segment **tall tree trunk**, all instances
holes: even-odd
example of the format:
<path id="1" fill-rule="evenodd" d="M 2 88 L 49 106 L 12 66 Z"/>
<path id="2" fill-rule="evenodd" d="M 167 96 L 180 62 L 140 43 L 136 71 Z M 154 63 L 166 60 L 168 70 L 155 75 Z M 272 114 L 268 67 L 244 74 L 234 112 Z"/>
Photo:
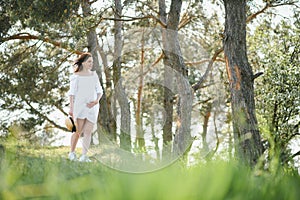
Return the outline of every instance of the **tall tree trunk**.
<path id="1" fill-rule="evenodd" d="M 115 39 L 114 44 L 114 51 L 113 74 L 113 80 L 115 88 L 115 96 L 118 101 L 121 111 L 121 115 L 120 136 L 120 144 L 121 148 L 128 150 L 130 150 L 131 146 L 130 135 L 130 108 L 126 94 L 122 83 L 121 70 L 121 54 L 123 45 L 122 44 L 122 22 L 115 19 L 114 23 L 114 27 L 115 31 L 114 38 Z M 119 20 L 122 13 L 122 7 L 121 0 L 115 0 L 115 18 Z M 115 110 L 114 115 L 117 116 L 116 109 L 113 110 Z"/>
<path id="2" fill-rule="evenodd" d="M 172 69 L 168 64 L 168 57 L 164 56 L 163 60 L 164 64 L 164 109 L 166 113 L 165 114 L 165 123 L 163 127 L 163 153 L 162 157 L 164 157 L 164 154 L 169 155 L 171 151 L 171 146 L 172 136 L 173 110 L 173 99 L 174 95 L 171 90 L 173 87 L 173 73 Z M 167 24 L 167 16 L 166 9 L 165 0 L 159 0 L 159 12 L 160 20 L 165 24 Z M 167 39 L 167 32 L 166 28 L 162 27 L 161 28 L 163 50 L 167 50 L 168 49 L 167 44 L 168 44 Z"/>
<path id="3" fill-rule="evenodd" d="M 224 49 L 226 65 L 226 68 L 229 80 L 231 96 L 231 102 L 233 121 L 233 129 L 235 144 L 235 151 L 239 159 L 249 165 L 254 166 L 257 162 L 263 151 L 262 144 L 255 113 L 254 88 L 253 86 L 254 82 L 254 78 L 251 66 L 248 62 L 246 46 L 246 0 L 224 0 L 225 10 L 226 14 L 225 19 Z"/>
<path id="4" fill-rule="evenodd" d="M 206 104 L 208 105 L 207 106 L 204 116 L 203 131 L 202 136 L 203 152 L 206 153 L 208 152 L 209 148 L 207 140 L 208 126 L 209 120 L 211 115 L 212 107 L 212 103 L 210 102 Z"/>
<path id="5" fill-rule="evenodd" d="M 191 121 L 192 97 L 193 93 L 190 85 L 187 78 L 188 73 L 185 65 L 183 60 L 178 38 L 178 28 L 179 22 L 182 3 L 182 0 L 172 0 L 167 24 L 167 42 L 168 40 L 167 50 L 165 50 L 166 61 L 167 66 L 171 67 L 176 73 L 175 74 L 178 94 L 177 115 L 177 123 L 175 137 L 173 143 L 173 151 L 175 156 L 183 154 L 187 149 L 191 141 L 190 129 Z"/>
<path id="6" fill-rule="evenodd" d="M 94 28 L 91 29 L 87 31 L 88 52 L 92 53 L 93 61 L 93 67 L 96 71 L 98 75 L 101 86 L 103 86 L 102 70 L 99 61 L 97 51 L 98 43 L 97 36 L 96 32 Z M 100 132 L 103 132 L 110 133 L 110 124 L 109 117 L 107 117 L 109 112 L 108 109 L 106 101 L 106 97 L 105 90 L 103 90 L 103 95 L 100 102 L 100 107 L 98 120 L 98 124 L 100 124 L 100 127 L 98 126 L 98 137 L 100 140 Z M 83 13 L 85 17 L 89 17 L 91 14 L 91 6 L 89 2 L 89 1 L 86 0 L 82 2 L 82 5 Z"/>
<path id="7" fill-rule="evenodd" d="M 142 100 L 144 81 L 144 67 L 145 51 L 144 46 L 145 42 L 144 37 L 144 30 L 142 30 L 141 49 L 141 58 L 139 74 L 139 83 L 137 96 L 137 100 L 136 119 L 136 142 L 138 147 L 141 148 L 145 147 L 145 142 L 143 130 L 142 112 Z"/>
<path id="8" fill-rule="evenodd" d="M 151 134 L 153 139 L 154 145 L 154 149 L 156 153 L 156 157 L 158 161 L 159 160 L 163 157 L 162 156 L 160 153 L 159 144 L 159 140 L 155 133 L 155 129 L 156 121 L 155 119 L 158 114 L 160 114 L 155 110 L 157 109 L 153 109 L 150 114 L 150 115 L 153 120 L 150 121 Z"/>
<path id="9" fill-rule="evenodd" d="M 99 46 L 98 51 L 100 55 L 102 60 L 104 73 L 105 75 L 106 95 L 106 99 L 108 114 L 106 117 L 109 120 L 110 134 L 109 136 L 111 136 L 112 140 L 116 140 L 117 136 L 116 135 L 116 120 L 114 120 L 112 110 L 112 97 L 111 99 L 112 93 L 112 76 L 111 71 L 108 66 L 108 60 L 107 55 L 104 51 L 103 46 Z M 100 115 L 100 117 L 104 117 L 105 116 Z"/>

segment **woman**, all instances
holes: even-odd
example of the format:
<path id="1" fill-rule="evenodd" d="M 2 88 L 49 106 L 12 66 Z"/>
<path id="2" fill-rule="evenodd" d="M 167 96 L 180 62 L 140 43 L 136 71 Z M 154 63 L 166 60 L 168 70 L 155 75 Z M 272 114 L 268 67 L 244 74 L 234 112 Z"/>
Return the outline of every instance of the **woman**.
<path id="1" fill-rule="evenodd" d="M 103 94 L 103 91 L 99 81 L 99 79 L 95 71 L 91 71 L 93 64 L 93 59 L 91 53 L 83 53 L 75 61 L 75 72 L 70 78 L 70 91 L 69 89 L 70 108 L 69 115 L 73 118 L 76 124 L 76 132 L 72 134 L 71 141 L 71 150 L 69 154 L 69 160 L 76 160 L 75 150 L 79 137 L 83 134 L 82 145 L 82 154 L 78 161 L 85 162 L 90 162 L 90 160 L 86 154 L 87 154 L 90 145 L 93 127 L 97 120 L 99 111 L 99 102 Z"/>

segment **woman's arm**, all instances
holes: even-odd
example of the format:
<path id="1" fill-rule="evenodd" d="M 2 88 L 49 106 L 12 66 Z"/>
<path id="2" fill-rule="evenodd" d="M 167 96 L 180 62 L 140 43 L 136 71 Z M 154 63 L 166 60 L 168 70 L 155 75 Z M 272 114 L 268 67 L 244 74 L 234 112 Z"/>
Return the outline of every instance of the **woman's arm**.
<path id="1" fill-rule="evenodd" d="M 70 95 L 69 98 L 70 104 L 70 108 L 69 115 L 73 117 L 74 102 L 74 95 Z"/>
<path id="2" fill-rule="evenodd" d="M 97 99 L 95 100 L 97 104 L 98 103 L 99 103 L 100 100 L 103 94 L 104 93 L 97 93 Z"/>
<path id="3" fill-rule="evenodd" d="M 74 103 L 75 94 L 77 89 L 77 75 L 71 75 L 70 78 L 70 88 L 68 93 L 69 97 L 70 106 L 69 115 L 73 117 Z"/>
<path id="4" fill-rule="evenodd" d="M 102 93 L 97 93 L 97 99 L 88 103 L 87 106 L 88 107 L 90 108 L 98 104 L 102 96 Z"/>

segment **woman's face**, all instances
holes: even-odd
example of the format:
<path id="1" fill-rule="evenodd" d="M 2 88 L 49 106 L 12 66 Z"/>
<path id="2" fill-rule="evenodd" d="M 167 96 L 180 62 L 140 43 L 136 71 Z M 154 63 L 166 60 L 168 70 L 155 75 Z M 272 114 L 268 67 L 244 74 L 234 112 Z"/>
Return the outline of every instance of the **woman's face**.
<path id="1" fill-rule="evenodd" d="M 93 66 L 93 58 L 91 57 L 89 57 L 86 61 L 82 63 L 84 68 L 89 69 L 91 70 Z"/>

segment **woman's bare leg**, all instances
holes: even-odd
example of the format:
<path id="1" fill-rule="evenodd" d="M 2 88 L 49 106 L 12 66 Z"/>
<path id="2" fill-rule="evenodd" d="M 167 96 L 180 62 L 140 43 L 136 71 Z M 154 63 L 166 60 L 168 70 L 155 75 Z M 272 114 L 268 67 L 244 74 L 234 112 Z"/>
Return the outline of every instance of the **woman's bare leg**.
<path id="1" fill-rule="evenodd" d="M 85 120 L 83 128 L 84 134 L 82 141 L 82 154 L 85 155 L 86 155 L 90 146 L 91 140 L 92 132 L 94 125 L 93 123 L 87 120 Z"/>
<path id="2" fill-rule="evenodd" d="M 71 152 L 74 152 L 78 141 L 79 137 L 82 133 L 83 127 L 85 120 L 83 119 L 77 119 L 76 124 L 77 124 L 76 128 L 76 132 L 72 134 L 71 139 Z"/>

